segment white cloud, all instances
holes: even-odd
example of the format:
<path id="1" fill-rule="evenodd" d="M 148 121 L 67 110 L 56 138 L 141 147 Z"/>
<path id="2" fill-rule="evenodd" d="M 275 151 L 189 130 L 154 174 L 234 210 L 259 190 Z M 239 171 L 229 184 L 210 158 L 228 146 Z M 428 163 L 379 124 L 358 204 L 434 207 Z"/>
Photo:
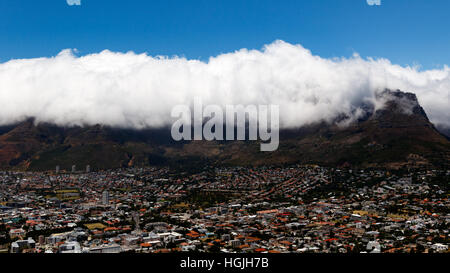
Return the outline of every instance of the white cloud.
<path id="1" fill-rule="evenodd" d="M 76 5 L 78 6 L 81 5 L 81 0 L 66 0 L 67 4 L 71 6 Z"/>
<path id="2" fill-rule="evenodd" d="M 351 114 L 364 100 L 374 100 L 376 92 L 385 88 L 398 89 L 416 93 L 420 102 L 433 122 L 437 124 L 450 126 L 449 96 L 450 82 L 450 69 L 446 66 L 442 69 L 421 71 L 417 68 L 395 65 L 385 59 L 363 59 L 356 55 L 350 58 L 328 59 L 312 55 L 310 51 L 299 45 L 294 45 L 281 41 L 277 41 L 259 50 L 244 49 L 210 58 L 208 62 L 177 57 L 153 57 L 146 54 L 118 53 L 106 50 L 96 54 L 76 57 L 71 50 L 65 50 L 55 57 L 13 60 L 0 64 L 0 125 L 19 121 L 26 117 L 36 117 L 38 121 L 52 122 L 61 125 L 100 124 L 140 128 L 148 126 L 152 127 L 171 124 L 170 111 L 174 105 L 190 103 L 195 96 L 201 97 L 204 105 L 211 104 L 225 105 L 230 104 L 280 104 L 280 120 L 283 127 L 299 126 L 325 119 L 331 120 L 341 113 Z"/>

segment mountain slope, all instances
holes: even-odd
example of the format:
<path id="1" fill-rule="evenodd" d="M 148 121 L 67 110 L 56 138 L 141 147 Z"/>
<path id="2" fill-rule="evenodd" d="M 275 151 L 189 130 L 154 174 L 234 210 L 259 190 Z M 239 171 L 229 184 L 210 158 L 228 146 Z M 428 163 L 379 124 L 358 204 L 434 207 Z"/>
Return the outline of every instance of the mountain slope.
<path id="1" fill-rule="evenodd" d="M 27 120 L 15 126 L 4 127 L 0 133 L 0 168 L 9 169 L 49 170 L 60 164 L 62 169 L 68 169 L 75 164 L 80 169 L 89 164 L 94 169 L 102 169 L 132 166 L 139 166 L 163 164 L 189 164 L 196 165 L 207 162 L 211 164 L 226 165 L 252 165 L 306 163 L 315 163 L 334 166 L 348 165 L 369 167 L 373 166 L 393 168 L 404 166 L 423 166 L 448 167 L 450 160 L 450 142 L 430 123 L 425 112 L 419 104 L 414 94 L 388 90 L 380 94 L 386 101 L 384 109 L 374 109 L 374 105 L 364 105 L 365 113 L 360 119 L 342 127 L 338 119 L 332 124 L 322 123 L 294 129 L 280 131 L 280 147 L 276 152 L 259 152 L 260 146 L 258 142 L 241 141 L 213 142 L 204 141 L 176 142 L 172 140 L 169 128 L 149 129 L 139 131 L 99 126 L 63 128 L 47 124 L 34 125 L 33 120 Z"/>

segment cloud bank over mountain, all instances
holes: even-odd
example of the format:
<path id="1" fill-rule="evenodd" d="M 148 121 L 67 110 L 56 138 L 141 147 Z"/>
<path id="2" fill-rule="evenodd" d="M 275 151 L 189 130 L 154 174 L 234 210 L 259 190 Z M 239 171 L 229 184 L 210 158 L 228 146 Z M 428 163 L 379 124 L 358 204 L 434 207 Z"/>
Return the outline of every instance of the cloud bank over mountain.
<path id="1" fill-rule="evenodd" d="M 171 124 L 170 112 L 175 105 L 192 103 L 194 97 L 200 97 L 204 105 L 213 104 L 224 106 L 228 104 L 259 105 L 275 104 L 280 106 L 280 121 L 282 127 L 296 127 L 324 120 L 329 122 L 344 112 L 352 119 L 363 113 L 359 108 L 363 102 L 372 102 L 381 108 L 383 101 L 377 101 L 376 93 L 386 88 L 414 93 L 434 124 L 450 128 L 450 68 L 446 66 L 441 69 L 423 71 L 415 67 L 404 67 L 393 64 L 387 59 L 364 59 L 356 55 L 349 58 L 337 58 L 329 59 L 316 56 L 300 45 L 295 45 L 280 41 L 276 41 L 260 50 L 242 50 L 212 57 L 206 62 L 178 57 L 153 57 L 146 54 L 122 53 L 107 51 L 78 57 L 72 50 L 64 50 L 55 57 L 13 60 L 0 64 L 0 125 L 15 123 L 29 117 L 35 117 L 37 122 L 49 122 L 65 126 L 102 124 L 111 126 L 136 128 L 157 127 Z"/>

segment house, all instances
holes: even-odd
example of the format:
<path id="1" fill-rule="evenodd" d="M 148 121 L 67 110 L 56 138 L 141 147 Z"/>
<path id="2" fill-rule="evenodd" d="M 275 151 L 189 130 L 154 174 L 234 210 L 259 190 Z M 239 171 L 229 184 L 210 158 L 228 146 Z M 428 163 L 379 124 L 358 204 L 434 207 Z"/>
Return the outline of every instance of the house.
<path id="1" fill-rule="evenodd" d="M 111 244 L 113 245 L 105 245 L 89 249 L 89 253 L 118 253 L 122 252 L 122 250 L 121 246 L 116 244 Z"/>
<path id="2" fill-rule="evenodd" d="M 79 243 L 77 242 L 68 242 L 59 246 L 59 253 L 81 253 L 81 247 Z"/>
<path id="3" fill-rule="evenodd" d="M 366 247 L 366 250 L 370 253 L 381 253 L 381 246 L 379 242 L 375 241 L 369 241 Z"/>
<path id="4" fill-rule="evenodd" d="M 24 237 L 26 235 L 26 231 L 20 228 L 21 229 L 14 229 L 10 230 L 9 234 L 11 239 L 18 237 Z"/>
<path id="5" fill-rule="evenodd" d="M 26 239 L 28 240 L 20 240 L 16 241 L 11 244 L 11 253 L 19 253 L 23 251 L 21 250 L 27 249 L 31 249 L 35 248 L 35 241 L 31 238 Z"/>
<path id="6" fill-rule="evenodd" d="M 437 252 L 443 252 L 448 250 L 448 245 L 443 244 L 439 243 L 436 243 L 432 245 L 432 248 Z"/>

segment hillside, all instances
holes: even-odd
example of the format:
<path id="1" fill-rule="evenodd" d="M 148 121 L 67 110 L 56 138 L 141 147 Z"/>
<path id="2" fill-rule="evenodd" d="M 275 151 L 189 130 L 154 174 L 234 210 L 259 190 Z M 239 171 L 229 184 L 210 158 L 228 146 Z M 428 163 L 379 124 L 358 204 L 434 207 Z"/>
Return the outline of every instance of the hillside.
<path id="1" fill-rule="evenodd" d="M 259 152 L 259 143 L 239 141 L 215 142 L 202 141 L 176 142 L 171 139 L 170 128 L 137 130 L 113 128 L 103 126 L 77 127 L 64 128 L 48 124 L 35 124 L 32 118 L 15 125 L 0 127 L 0 169 L 53 170 L 57 164 L 68 171 L 72 165 L 77 165 L 80 170 L 89 165 L 94 169 L 105 169 L 131 166 L 197 164 L 206 163 L 222 165 L 257 165 L 303 163 L 311 163 L 334 166 L 350 166 L 398 168 L 402 166 L 430 166 L 448 168 L 450 160 L 450 141 L 435 128 L 418 102 L 415 94 L 398 91 L 386 91 L 379 95 L 389 98 L 384 109 L 374 110 L 373 105 L 365 105 L 366 114 L 358 120 L 346 126 L 339 125 L 339 120 L 331 124 L 322 123 L 296 129 L 282 130 L 280 134 L 280 148 L 274 152 Z"/>

